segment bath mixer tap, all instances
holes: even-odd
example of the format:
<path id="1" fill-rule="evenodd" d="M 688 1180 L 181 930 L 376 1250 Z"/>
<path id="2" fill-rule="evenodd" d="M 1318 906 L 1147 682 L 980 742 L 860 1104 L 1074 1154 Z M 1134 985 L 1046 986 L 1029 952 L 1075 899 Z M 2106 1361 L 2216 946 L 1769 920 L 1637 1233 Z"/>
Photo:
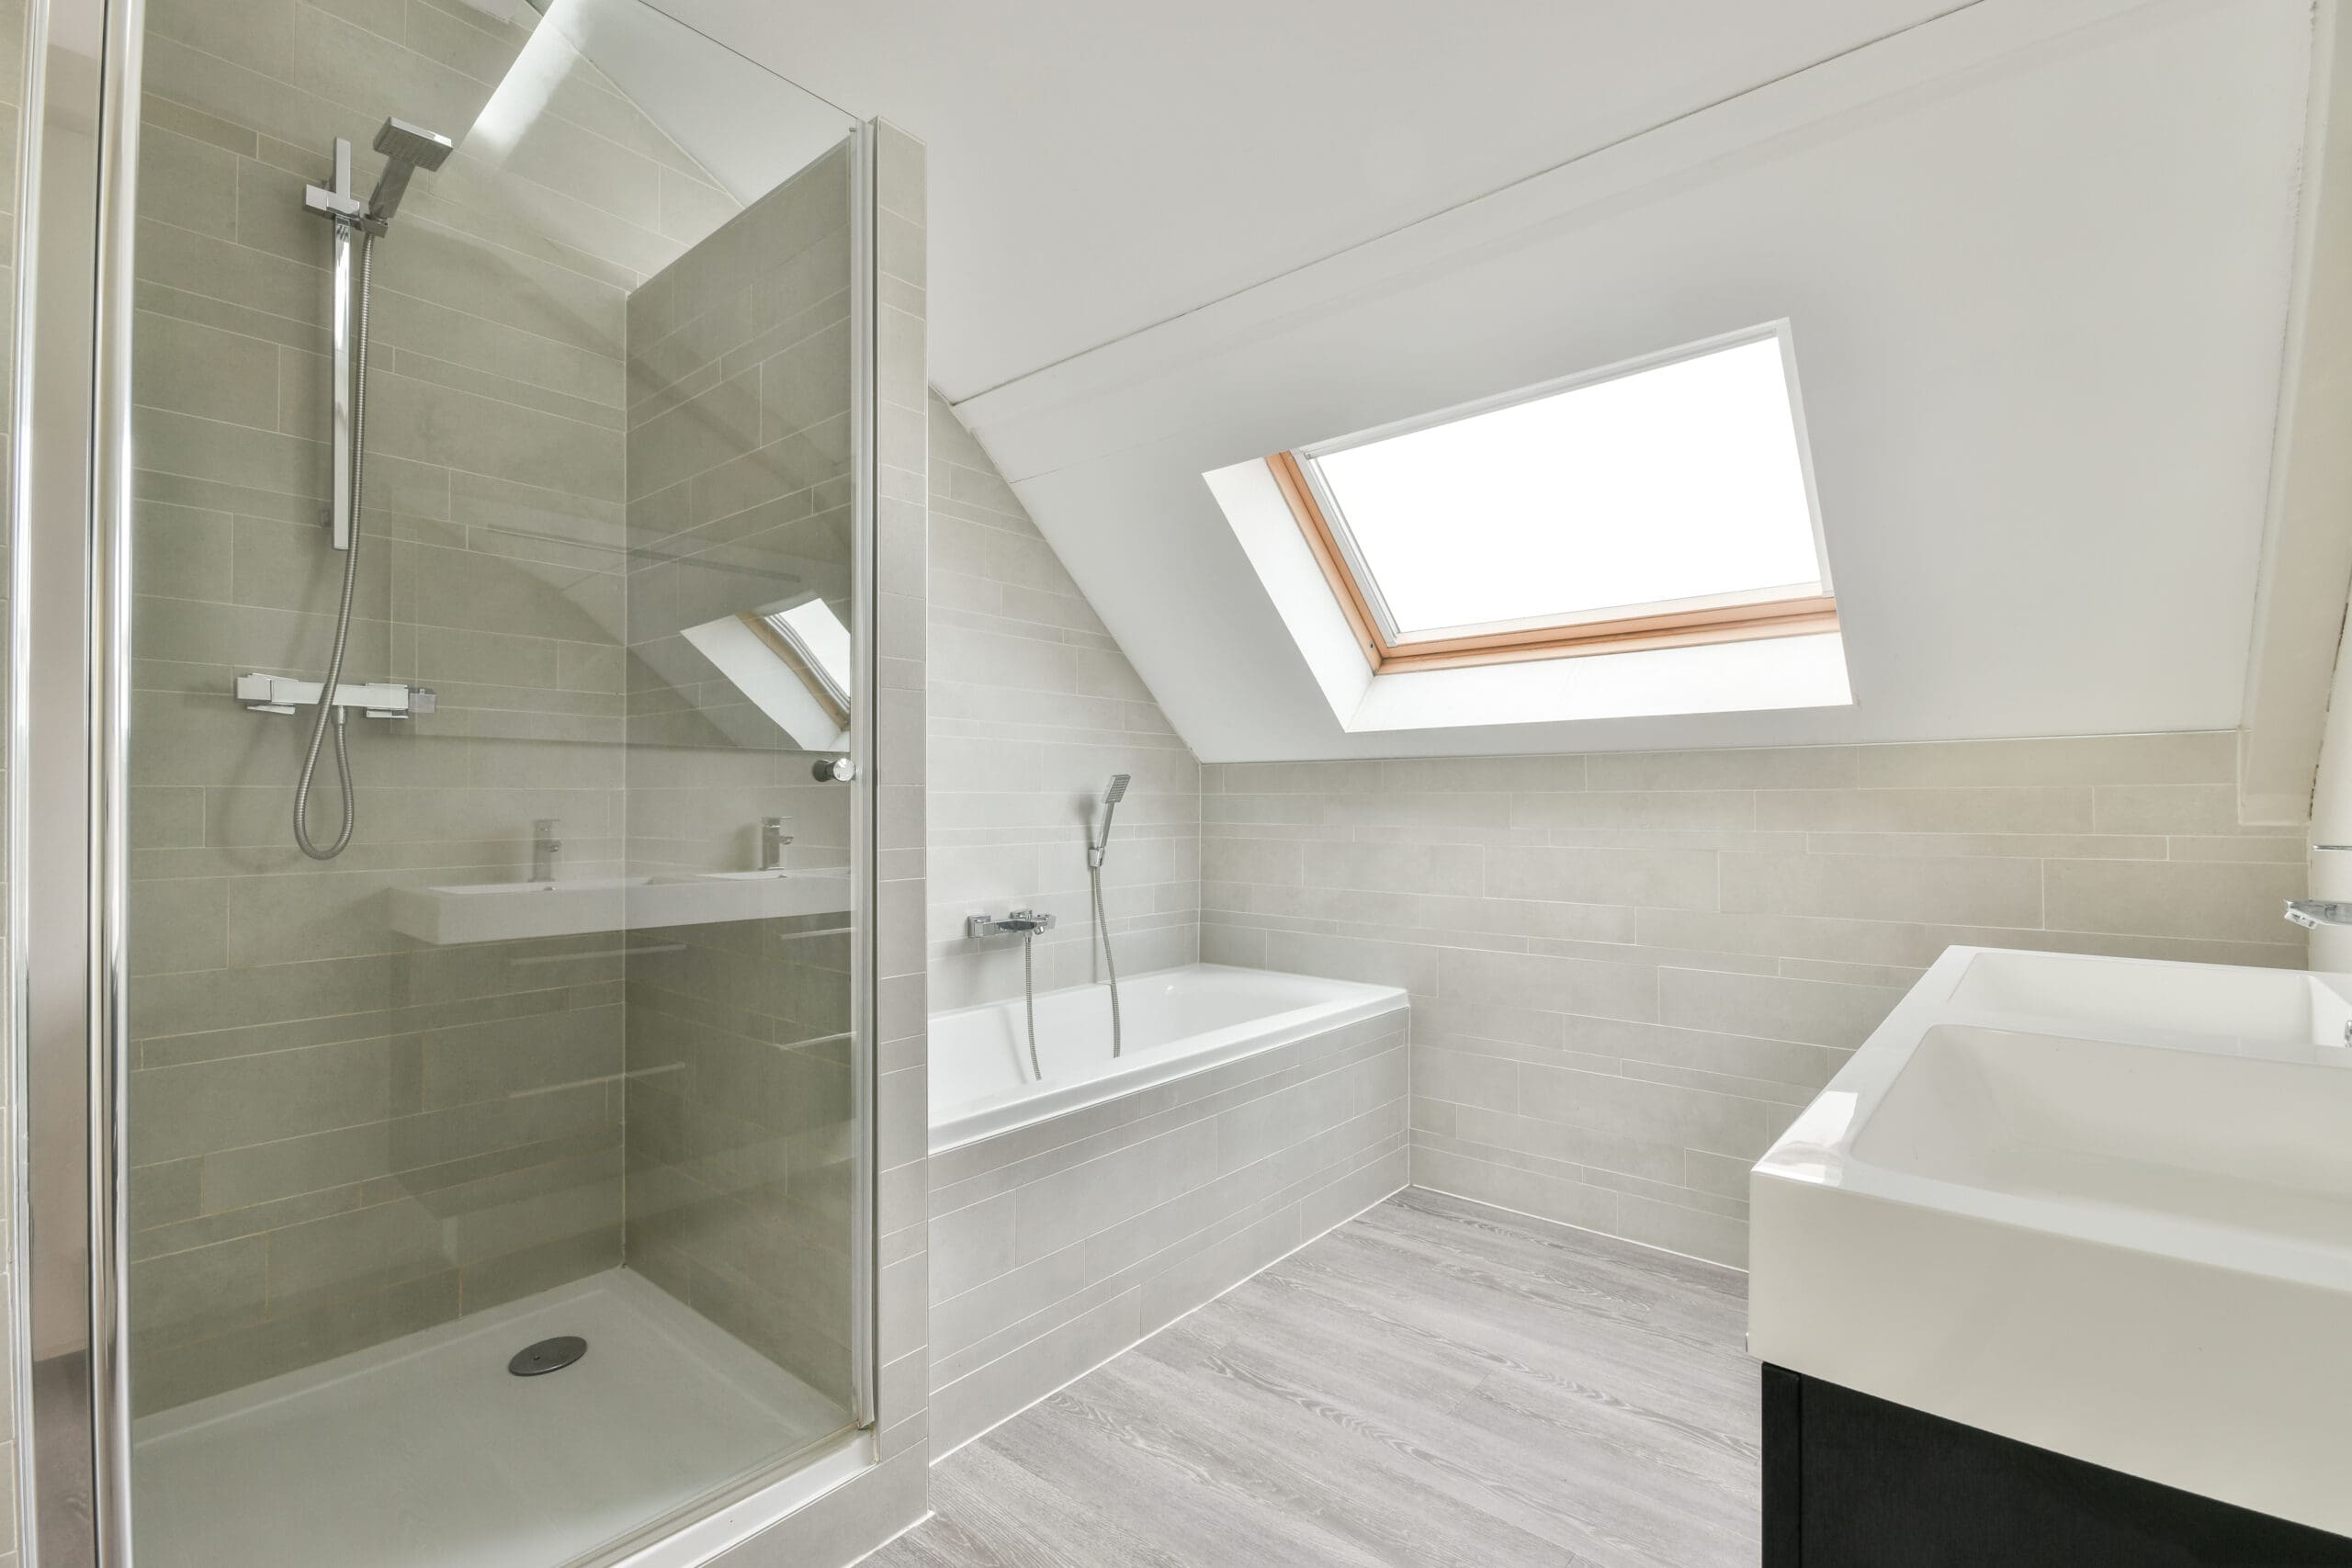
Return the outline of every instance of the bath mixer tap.
<path id="1" fill-rule="evenodd" d="M 562 841 L 556 837 L 557 820 L 552 818 L 534 819 L 530 875 L 527 880 L 534 882 L 549 882 L 554 880 L 556 856 L 562 847 Z"/>
<path id="2" fill-rule="evenodd" d="M 972 940 L 1000 936 L 1015 936 L 1029 938 L 1054 928 L 1057 918 L 1051 913 L 1024 908 L 1013 910 L 1001 919 L 982 914 L 967 916 L 966 935 Z"/>
<path id="3" fill-rule="evenodd" d="M 2352 902 L 2334 900 L 2290 899 L 2285 901 L 2284 918 L 2292 923 L 2313 930 L 2328 927 L 2352 926 Z"/>
<path id="4" fill-rule="evenodd" d="M 758 869 L 764 871 L 781 871 L 784 867 L 784 847 L 793 842 L 793 836 L 783 831 L 786 819 L 779 815 L 763 818 L 761 827 L 761 842 Z"/>

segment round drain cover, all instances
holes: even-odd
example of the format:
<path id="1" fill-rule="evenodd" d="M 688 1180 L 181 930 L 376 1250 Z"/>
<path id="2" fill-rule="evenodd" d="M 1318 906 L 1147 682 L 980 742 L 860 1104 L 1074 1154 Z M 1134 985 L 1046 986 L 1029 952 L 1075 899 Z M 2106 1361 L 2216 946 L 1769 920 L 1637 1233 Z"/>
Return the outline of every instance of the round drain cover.
<path id="1" fill-rule="evenodd" d="M 515 1354 L 508 1364 L 509 1372 L 519 1377 L 532 1377 L 561 1370 L 579 1360 L 585 1353 L 588 1342 L 581 1337 L 565 1336 L 548 1338 L 530 1345 Z"/>

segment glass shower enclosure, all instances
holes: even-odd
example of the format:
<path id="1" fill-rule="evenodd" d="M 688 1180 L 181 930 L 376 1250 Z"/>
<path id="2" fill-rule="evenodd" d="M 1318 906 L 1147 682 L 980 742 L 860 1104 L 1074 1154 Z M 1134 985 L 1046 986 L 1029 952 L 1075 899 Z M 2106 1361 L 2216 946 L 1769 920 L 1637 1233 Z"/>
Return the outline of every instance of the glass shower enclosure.
<path id="1" fill-rule="evenodd" d="M 97 1387 L 95 1529 L 109 1562 L 157 1568 L 557 1564 L 629 1561 L 713 1508 L 857 1450 L 871 1413 L 871 329 L 868 152 L 852 118 L 636 0 L 146 0 L 135 36 L 108 39 L 113 114 L 99 128 L 96 523 L 78 627 L 92 699 L 81 716 L 40 690 L 62 654 L 20 645 L 17 689 L 34 745 L 88 730 L 90 1071 L 88 1347 Z M 47 604 L 74 564 L 36 546 L 18 565 L 18 593 Z M 40 945 L 81 939 L 70 919 L 28 937 L 32 1014 L 43 1008 Z M 34 1356 L 71 1324 L 67 1306 L 34 1301 Z M 18 878 L 23 919 L 75 870 Z M 32 1097 L 66 1094 L 35 1029 Z M 28 797 L 14 814 L 35 839 L 57 819 Z"/>

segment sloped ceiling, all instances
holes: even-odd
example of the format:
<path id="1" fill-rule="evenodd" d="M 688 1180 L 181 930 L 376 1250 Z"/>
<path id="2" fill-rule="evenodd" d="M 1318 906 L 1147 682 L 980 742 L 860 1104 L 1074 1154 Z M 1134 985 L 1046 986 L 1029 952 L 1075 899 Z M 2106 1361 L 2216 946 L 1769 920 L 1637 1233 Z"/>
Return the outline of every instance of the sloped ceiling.
<path id="1" fill-rule="evenodd" d="M 1061 245 L 1054 222 L 1024 231 L 1040 170 L 957 167 L 952 143 L 933 159 L 934 372 L 959 405 L 1185 738 L 1204 760 L 1758 744 L 2229 728 L 2239 720 L 2276 414 L 2311 51 L 2310 9 L 2298 0 L 1983 0 L 1911 27 L 1929 6 L 1726 7 L 1719 27 L 1757 28 L 1722 59 L 1755 63 L 1798 15 L 1813 28 L 1806 70 L 1750 70 L 1762 85 L 1669 116 L 1668 87 L 1740 75 L 1698 63 L 1692 5 L 1648 53 L 1623 51 L 1623 6 L 1504 7 L 1486 22 L 1568 30 L 1546 40 L 1621 118 L 1605 141 L 1496 191 L 1496 165 L 1456 159 L 1434 217 L 1331 254 L 1333 213 L 1301 221 L 1247 185 L 1217 206 L 1190 182 L 1152 177 L 1193 147 L 1214 170 L 1238 109 L 1214 72 L 1175 88 L 1152 68 L 1120 73 L 1124 113 L 1104 122 L 1072 108 L 1046 138 L 1168 143 L 1130 175 L 1058 191 L 1107 231 L 1096 247 Z M 1199 476 L 1246 457 L 1783 317 L 1792 321 L 1857 702 L 1835 710 L 1350 735 L 1340 731 Z M 944 185 L 978 179 L 1002 232 L 1022 231 L 1035 278 L 998 299 L 945 220 L 968 200 Z M 1410 139 L 1467 112 L 1443 51 L 1423 95 L 1405 90 L 1420 36 L 1391 33 L 1381 47 L 1404 62 L 1373 118 Z M 1247 114 L 1265 179 L 1294 194 L 1351 169 L 1283 113 Z M 1531 156 L 1526 85 L 1487 58 L 1515 156 Z M 925 98 L 879 102 L 814 81 L 820 91 L 928 130 Z M 1031 86 L 1071 59 L 1003 65 Z M 1874 38 L 1820 58 L 1832 24 Z M 1537 54 L 1501 30 L 1487 35 L 1487 56 Z M 1590 128 L 1602 109 L 1581 102 L 1558 123 Z M 970 58 L 986 75 L 1010 35 Z M 1159 254 L 1115 250 L 1150 231 Z M 932 43 L 879 38 L 877 52 Z"/>
<path id="2" fill-rule="evenodd" d="M 1962 5 L 1962 0 L 1459 0 L 1439 6 L 1337 0 L 1184 0 L 1162 5 L 1078 0 L 956 4 L 922 0 L 655 0 L 663 8 L 861 116 L 885 115 L 929 143 L 932 379 L 953 402 Z"/>

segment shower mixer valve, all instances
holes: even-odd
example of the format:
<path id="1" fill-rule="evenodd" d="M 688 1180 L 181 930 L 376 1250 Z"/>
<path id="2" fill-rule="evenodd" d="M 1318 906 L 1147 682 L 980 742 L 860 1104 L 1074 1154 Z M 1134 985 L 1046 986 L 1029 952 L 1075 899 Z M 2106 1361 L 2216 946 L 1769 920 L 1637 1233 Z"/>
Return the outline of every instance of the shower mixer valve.
<path id="1" fill-rule="evenodd" d="M 983 914 L 968 916 L 967 921 L 967 937 L 976 939 L 1006 936 L 1032 937 L 1054 928 L 1057 918 L 1050 912 L 1017 909 L 1000 919 Z"/>
<path id="2" fill-rule="evenodd" d="M 437 699 L 434 689 L 386 682 L 345 682 L 337 683 L 333 706 L 339 709 L 358 709 L 367 718 L 402 719 L 435 712 Z M 323 682 L 254 672 L 238 675 L 234 688 L 235 699 L 254 712 L 289 715 L 318 704 Z"/>

